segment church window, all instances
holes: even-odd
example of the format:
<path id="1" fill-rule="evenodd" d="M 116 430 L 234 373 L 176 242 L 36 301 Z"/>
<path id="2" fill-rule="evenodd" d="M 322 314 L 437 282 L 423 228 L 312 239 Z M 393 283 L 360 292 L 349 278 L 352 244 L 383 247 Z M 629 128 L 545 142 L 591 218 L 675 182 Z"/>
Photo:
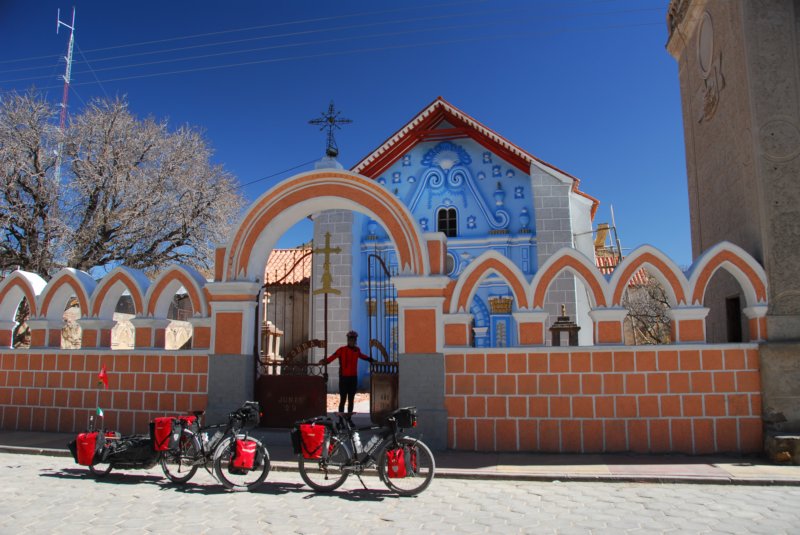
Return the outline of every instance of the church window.
<path id="1" fill-rule="evenodd" d="M 437 231 L 444 233 L 448 237 L 457 237 L 457 216 L 455 208 L 442 208 L 438 211 L 437 226 Z"/>

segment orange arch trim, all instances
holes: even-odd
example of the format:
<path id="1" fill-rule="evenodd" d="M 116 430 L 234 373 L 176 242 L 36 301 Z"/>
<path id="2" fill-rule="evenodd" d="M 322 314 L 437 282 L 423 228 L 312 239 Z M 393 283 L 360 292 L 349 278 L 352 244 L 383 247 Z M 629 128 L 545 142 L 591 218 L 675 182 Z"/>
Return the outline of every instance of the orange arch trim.
<path id="1" fill-rule="evenodd" d="M 542 308 L 544 305 L 544 301 L 547 289 L 555 277 L 559 275 L 562 270 L 569 267 L 579 273 L 589 287 L 595 299 L 596 306 L 606 306 L 606 301 L 601 286 L 596 278 L 596 274 L 592 272 L 585 266 L 571 256 L 562 256 L 552 265 L 545 272 L 539 282 L 535 290 L 533 308 Z"/>
<path id="2" fill-rule="evenodd" d="M 193 313 L 198 313 L 205 314 L 202 304 L 200 296 L 195 287 L 196 282 L 188 277 L 183 273 L 179 271 L 170 271 L 164 278 L 159 281 L 153 289 L 148 305 L 147 312 L 151 317 L 155 311 L 155 307 L 158 300 L 163 292 L 170 283 L 175 280 L 179 281 L 187 291 L 193 308 Z"/>
<path id="3" fill-rule="evenodd" d="M 499 273 L 504 278 L 511 288 L 517 302 L 518 309 L 527 307 L 527 301 L 523 284 L 515 275 L 507 265 L 494 258 L 489 258 L 480 263 L 470 274 L 466 280 L 458 297 L 457 305 L 457 309 L 466 309 L 469 296 L 481 278 L 488 270 L 493 269 Z"/>
<path id="4" fill-rule="evenodd" d="M 729 262 L 742 271 L 750 282 L 756 294 L 757 300 L 766 301 L 766 287 L 753 269 L 740 257 L 730 251 L 724 250 L 714 256 L 704 268 L 697 280 L 692 297 L 692 302 L 700 302 L 704 295 L 709 281 L 715 270 L 725 261 Z"/>
<path id="5" fill-rule="evenodd" d="M 7 285 L 0 294 L 0 302 L 4 301 L 7 295 L 13 287 L 18 286 L 23 293 L 28 303 L 31 313 L 31 317 L 35 317 L 37 314 L 37 307 L 35 297 L 30 290 L 19 278 L 15 278 L 12 282 Z"/>
<path id="6" fill-rule="evenodd" d="M 271 195 L 259 201 L 250 214 L 241 224 L 233 240 L 227 260 L 228 278 L 232 277 L 247 266 L 253 246 L 267 224 L 293 205 L 322 196 L 332 196 L 350 200 L 379 215 L 383 220 L 386 229 L 394 240 L 401 266 L 408 264 L 418 274 L 422 274 L 423 267 L 422 263 L 423 253 L 421 244 L 413 242 L 407 234 L 415 228 L 413 221 L 405 214 L 403 205 L 381 188 L 365 179 L 363 184 L 356 184 L 358 178 L 347 174 L 331 172 L 319 172 L 284 183 Z M 233 264 L 237 251 L 243 251 L 235 267 Z M 333 184 L 328 181 L 332 178 L 346 180 L 341 183 Z M 372 189 L 365 192 L 364 187 Z"/>
<path id="7" fill-rule="evenodd" d="M 102 282 L 102 287 L 97 295 L 92 312 L 92 316 L 97 316 L 101 305 L 111 287 L 118 281 L 123 282 L 133 298 L 135 311 L 137 315 L 142 314 L 143 310 L 143 306 L 142 297 L 132 279 L 125 272 L 118 272 L 109 279 Z"/>
<path id="8" fill-rule="evenodd" d="M 75 293 L 80 305 L 82 313 L 85 314 L 88 312 L 88 297 L 77 283 L 68 276 L 64 276 L 55 283 L 52 287 L 47 290 L 48 292 L 42 304 L 40 314 L 45 315 L 47 314 L 53 297 L 61 286 L 66 285 L 70 286 Z"/>
<path id="9" fill-rule="evenodd" d="M 628 283 L 633 276 L 645 263 L 649 263 L 653 268 L 658 270 L 667 280 L 672 288 L 678 302 L 685 302 L 686 298 L 681 285 L 674 273 L 663 260 L 649 252 L 643 254 L 635 259 L 631 264 L 627 266 L 620 277 L 618 286 L 614 290 L 612 304 L 617 305 L 621 303 L 623 293 Z"/>

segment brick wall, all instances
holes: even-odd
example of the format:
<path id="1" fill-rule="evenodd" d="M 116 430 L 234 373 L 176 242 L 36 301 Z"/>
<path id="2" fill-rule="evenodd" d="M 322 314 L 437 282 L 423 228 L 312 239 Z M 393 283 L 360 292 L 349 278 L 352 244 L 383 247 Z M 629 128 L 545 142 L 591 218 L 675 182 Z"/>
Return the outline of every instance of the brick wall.
<path id="1" fill-rule="evenodd" d="M 106 352 L 86 350 L 39 350 L 8 350 L 0 353 L 0 428 L 8 430 L 75 432 L 85 429 L 88 416 L 101 407 L 105 414 L 105 426 L 126 433 L 147 433 L 151 417 L 205 409 L 207 400 L 208 360 L 206 353 L 188 352 Z M 105 363 L 110 387 L 106 391 L 98 382 L 98 372 Z"/>
<path id="2" fill-rule="evenodd" d="M 530 350 L 466 349 L 445 351 L 445 401 L 448 412 L 448 447 L 460 450 L 567 452 L 677 452 L 696 454 L 762 451 L 761 401 L 758 348 L 755 344 L 716 345 L 677 345 L 657 347 L 596 347 Z"/>

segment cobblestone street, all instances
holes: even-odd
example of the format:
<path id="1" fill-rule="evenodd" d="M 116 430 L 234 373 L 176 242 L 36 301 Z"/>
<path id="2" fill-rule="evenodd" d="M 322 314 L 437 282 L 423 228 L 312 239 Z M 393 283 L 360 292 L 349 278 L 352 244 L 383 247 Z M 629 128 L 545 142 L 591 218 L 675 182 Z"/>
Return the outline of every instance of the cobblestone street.
<path id="1" fill-rule="evenodd" d="M 733 485 L 530 482 L 436 479 L 428 490 L 416 498 L 400 498 L 390 493 L 375 476 L 363 478 L 370 490 L 364 490 L 356 477 L 348 480 L 342 490 L 330 495 L 317 495 L 304 486 L 297 472 L 271 472 L 265 485 L 254 493 L 228 493 L 208 474 L 202 471 L 183 489 L 167 483 L 159 469 L 113 473 L 100 481 L 91 477 L 85 468 L 75 465 L 71 459 L 1 453 L 0 462 L 0 533 L 139 533 L 146 532 L 201 533 L 249 532 L 254 533 L 629 533 L 796 533 L 800 520 L 800 487 L 766 487 Z"/>

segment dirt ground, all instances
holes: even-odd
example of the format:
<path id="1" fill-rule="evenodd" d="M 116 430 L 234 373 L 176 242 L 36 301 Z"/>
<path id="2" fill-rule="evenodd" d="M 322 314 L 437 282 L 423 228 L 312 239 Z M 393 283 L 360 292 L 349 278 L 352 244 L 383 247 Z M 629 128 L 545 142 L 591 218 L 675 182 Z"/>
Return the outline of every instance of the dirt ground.
<path id="1" fill-rule="evenodd" d="M 334 412 L 338 410 L 339 398 L 339 393 L 328 393 L 327 396 L 327 412 Z M 361 402 L 365 402 L 369 403 L 369 399 L 370 397 L 369 393 L 356 393 L 354 401 L 357 404 Z"/>

